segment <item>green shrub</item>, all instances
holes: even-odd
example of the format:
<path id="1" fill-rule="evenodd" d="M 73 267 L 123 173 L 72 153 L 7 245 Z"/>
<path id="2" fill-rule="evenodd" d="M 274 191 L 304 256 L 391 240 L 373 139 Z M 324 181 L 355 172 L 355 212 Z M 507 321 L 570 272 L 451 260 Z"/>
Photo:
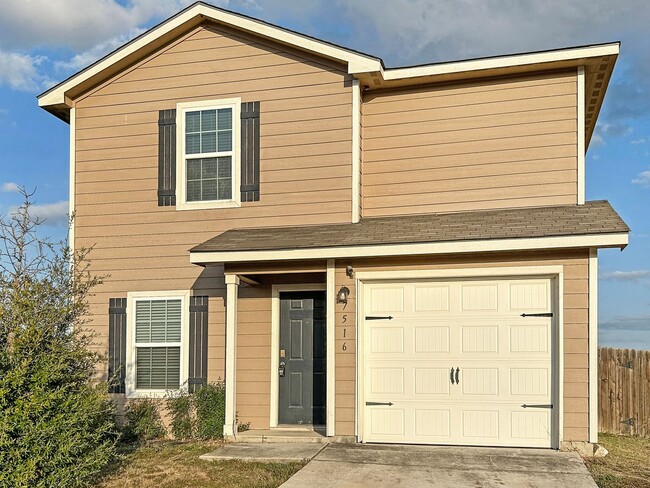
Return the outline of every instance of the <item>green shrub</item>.
<path id="1" fill-rule="evenodd" d="M 152 399 L 145 398 L 129 401 L 125 409 L 125 418 L 126 422 L 123 431 L 123 440 L 127 442 L 147 442 L 153 440 L 164 438 L 167 433 L 162 421 L 159 410 L 159 401 Z"/>
<path id="2" fill-rule="evenodd" d="M 23 191 L 25 203 L 8 218 L 0 218 L 0 487 L 76 487 L 88 485 L 116 455 L 117 430 L 115 424 L 115 409 L 105 383 L 96 383 L 95 372 L 103 357 L 91 351 L 93 337 L 84 330 L 88 313 L 87 298 L 91 290 L 101 280 L 89 273 L 86 260 L 87 250 L 79 250 L 73 254 L 62 244 L 54 244 L 37 236 L 39 221 L 30 216 L 29 195 Z"/>
<path id="3" fill-rule="evenodd" d="M 215 383 L 206 385 L 193 394 L 196 414 L 196 436 L 200 439 L 210 439 L 223 438 L 223 428 L 225 421 L 225 383 L 221 381 Z"/>
<path id="4" fill-rule="evenodd" d="M 166 407 L 171 419 L 170 425 L 172 435 L 177 439 L 189 439 L 194 437 L 195 428 L 194 407 L 193 397 L 184 390 L 180 392 L 168 392 L 166 400 Z"/>

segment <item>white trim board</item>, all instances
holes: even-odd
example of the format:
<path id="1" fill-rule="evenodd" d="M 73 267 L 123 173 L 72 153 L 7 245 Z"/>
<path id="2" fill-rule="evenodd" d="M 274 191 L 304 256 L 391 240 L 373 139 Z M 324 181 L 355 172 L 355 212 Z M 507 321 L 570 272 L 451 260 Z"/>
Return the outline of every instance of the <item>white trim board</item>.
<path id="1" fill-rule="evenodd" d="M 496 267 L 492 268 L 424 270 L 375 271 L 367 272 L 360 271 L 355 274 L 356 279 L 357 299 L 356 334 L 357 354 L 356 361 L 357 377 L 355 394 L 356 398 L 355 432 L 359 442 L 363 442 L 364 410 L 364 397 L 363 360 L 364 336 L 363 301 L 365 284 L 381 282 L 429 280 L 460 280 L 477 278 L 482 279 L 503 279 L 509 277 L 523 277 L 550 278 L 553 295 L 552 309 L 555 315 L 553 321 L 555 332 L 552 360 L 556 379 L 553 394 L 553 402 L 558 407 L 553 413 L 555 428 L 551 438 L 552 448 L 559 448 L 563 439 L 564 420 L 563 409 L 564 356 L 563 339 L 564 335 L 563 312 L 564 277 L 562 265 L 544 266 Z"/>
<path id="2" fill-rule="evenodd" d="M 383 71 L 383 78 L 388 81 L 393 80 L 466 72 L 479 71 L 519 66 L 534 65 L 546 63 L 584 59 L 588 58 L 615 55 L 619 54 L 620 46 L 618 42 L 599 45 L 576 47 L 549 51 L 490 57 L 481 59 L 457 61 L 445 63 L 422 65 L 424 66 L 387 69 Z"/>
<path id="3" fill-rule="evenodd" d="M 459 253 L 559 249 L 593 247 L 625 247 L 628 243 L 628 233 L 573 236 L 509 239 L 493 239 L 464 241 L 405 244 L 329 247 L 297 249 L 218 252 L 198 251 L 190 252 L 190 262 L 194 264 L 271 261 L 311 259 L 322 259 L 393 256 L 439 254 L 454 254 Z"/>
<path id="4" fill-rule="evenodd" d="M 278 372 L 279 368 L 280 322 L 280 293 L 284 292 L 303 291 L 327 291 L 327 285 L 322 283 L 314 283 L 310 284 L 284 284 L 272 285 L 272 291 L 271 302 L 272 306 L 271 327 L 271 361 L 270 384 L 270 428 L 276 428 L 279 424 L 279 383 Z M 328 390 L 326 414 L 328 422 L 327 428 L 329 431 L 329 411 L 333 408 L 334 402 L 334 398 L 330 399 Z M 329 315 L 329 309 L 327 312 L 327 340 L 329 341 L 330 330 Z M 327 381 L 329 385 L 329 353 L 327 359 Z M 330 301 L 326 292 L 326 304 Z"/>
<path id="5" fill-rule="evenodd" d="M 69 210 L 68 217 L 69 221 L 68 240 L 68 245 L 72 253 L 74 253 L 75 247 L 75 206 L 76 184 L 76 108 L 71 108 L 70 113 L 69 144 L 69 161 L 70 165 L 69 170 Z M 74 261 L 74 255 L 70 257 Z"/>
<path id="6" fill-rule="evenodd" d="M 580 66 L 577 70 L 577 149 L 577 203 L 582 206 L 585 202 L 585 161 L 586 151 L 585 147 L 586 143 L 585 136 L 585 70 L 584 66 Z"/>
<path id="7" fill-rule="evenodd" d="M 361 181 L 360 183 L 361 161 L 362 154 L 361 150 L 361 91 L 359 81 L 355 79 L 352 82 L 352 149 L 351 153 L 352 169 L 352 223 L 358 223 L 360 218 Z"/>
<path id="8" fill-rule="evenodd" d="M 588 298 L 589 312 L 589 376 L 589 442 L 594 443 L 598 443 L 598 264 L 597 249 L 590 249 L 588 272 L 589 290 Z"/>

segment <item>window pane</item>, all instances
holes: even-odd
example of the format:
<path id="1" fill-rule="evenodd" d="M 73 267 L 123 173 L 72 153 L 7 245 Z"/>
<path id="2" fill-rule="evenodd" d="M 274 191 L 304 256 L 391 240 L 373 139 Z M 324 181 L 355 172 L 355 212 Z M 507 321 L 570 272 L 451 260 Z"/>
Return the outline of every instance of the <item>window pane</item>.
<path id="1" fill-rule="evenodd" d="M 193 112 L 186 112 L 185 129 L 186 134 L 192 132 L 200 132 L 200 112 L 195 111 Z"/>
<path id="2" fill-rule="evenodd" d="M 187 181 L 186 201 L 201 201 L 201 180 L 195 180 L 193 181 Z"/>
<path id="3" fill-rule="evenodd" d="M 186 137 L 186 149 L 185 147 L 186 154 L 196 154 L 200 153 L 201 149 L 201 136 L 200 132 L 195 134 L 187 134 Z"/>
<path id="4" fill-rule="evenodd" d="M 228 129 L 232 129 L 232 111 L 231 107 L 226 109 L 218 109 L 218 129 L 221 130 Z"/>
<path id="5" fill-rule="evenodd" d="M 232 133 L 231 129 L 226 131 L 218 131 L 218 152 L 232 151 Z"/>
<path id="6" fill-rule="evenodd" d="M 225 177 L 230 178 L 232 174 L 232 157 L 222 157 L 218 159 L 218 177 L 223 178 Z"/>
<path id="7" fill-rule="evenodd" d="M 180 347 L 136 347 L 136 389 L 177 389 L 180 384 Z"/>
<path id="8" fill-rule="evenodd" d="M 202 174 L 202 178 L 217 178 L 217 158 L 206 158 L 201 161 L 203 161 Z"/>
<path id="9" fill-rule="evenodd" d="M 180 342 L 181 320 L 181 300 L 141 300 L 136 302 L 136 343 L 159 342 Z"/>
<path id="10" fill-rule="evenodd" d="M 192 180 L 201 179 L 201 159 L 191 159 L 187 161 L 187 179 Z"/>
<path id="11" fill-rule="evenodd" d="M 217 143 L 216 138 L 216 132 L 205 132 L 201 134 L 201 153 L 211 153 L 216 152 Z"/>
<path id="12" fill-rule="evenodd" d="M 219 186 L 218 191 L 219 195 L 219 199 L 227 200 L 232 198 L 232 189 L 231 187 L 232 183 L 230 178 L 224 179 L 218 179 Z"/>
<path id="13" fill-rule="evenodd" d="M 216 110 L 207 110 L 201 112 L 201 131 L 216 131 Z"/>
<path id="14" fill-rule="evenodd" d="M 204 179 L 202 187 L 202 200 L 218 200 L 219 196 L 217 192 L 217 179 Z"/>

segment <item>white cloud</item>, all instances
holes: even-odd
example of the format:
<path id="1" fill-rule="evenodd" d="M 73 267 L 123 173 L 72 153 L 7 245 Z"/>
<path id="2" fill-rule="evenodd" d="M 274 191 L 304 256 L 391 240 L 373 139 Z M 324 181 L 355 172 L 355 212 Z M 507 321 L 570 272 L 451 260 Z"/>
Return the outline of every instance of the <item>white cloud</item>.
<path id="1" fill-rule="evenodd" d="M 1 189 L 2 192 L 18 192 L 20 189 L 19 185 L 13 182 L 6 182 L 2 184 Z"/>
<path id="2" fill-rule="evenodd" d="M 74 72 L 86 67 L 141 34 L 145 29 L 135 28 L 126 34 L 121 35 L 100 43 L 76 55 L 68 61 L 61 61 L 54 63 L 57 70 Z"/>
<path id="3" fill-rule="evenodd" d="M 650 187 L 650 171 L 643 171 L 638 174 L 636 178 L 632 180 L 632 183 L 646 187 Z"/>
<path id="4" fill-rule="evenodd" d="M 4 47 L 16 49 L 31 49 L 39 47 L 67 47 L 77 51 L 83 51 L 105 41 L 119 36 L 152 20 L 161 19 L 171 15 L 192 3 L 194 0 L 132 0 L 125 6 L 115 0 L 25 0 L 21 1 L 2 2 L 2 14 L 0 18 L 0 30 Z"/>
<path id="5" fill-rule="evenodd" d="M 47 77 L 40 72 L 40 66 L 45 62 L 47 58 L 40 56 L 36 56 L 15 52 L 4 51 L 0 49 L 0 86 L 5 85 L 15 90 L 31 92 L 40 90 L 47 82 Z"/>
<path id="6" fill-rule="evenodd" d="M 68 224 L 68 219 L 69 205 L 68 201 L 59 201 L 59 202 L 47 204 L 35 204 L 30 207 L 30 215 L 35 218 L 38 218 L 45 221 L 45 225 L 55 226 L 66 225 Z"/>
<path id="7" fill-rule="evenodd" d="M 604 280 L 615 281 L 638 282 L 650 279 L 650 270 L 635 270 L 633 271 L 616 271 L 604 273 L 600 276 Z"/>
<path id="8" fill-rule="evenodd" d="M 636 145 L 641 144 L 645 144 L 646 142 L 646 138 L 640 138 L 631 141 L 631 144 Z"/>

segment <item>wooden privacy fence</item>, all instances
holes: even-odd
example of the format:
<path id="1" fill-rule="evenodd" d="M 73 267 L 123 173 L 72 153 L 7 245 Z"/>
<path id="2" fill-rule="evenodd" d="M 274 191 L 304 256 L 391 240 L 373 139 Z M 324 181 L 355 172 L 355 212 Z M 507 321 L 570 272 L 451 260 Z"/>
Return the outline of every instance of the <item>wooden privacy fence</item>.
<path id="1" fill-rule="evenodd" d="M 599 348 L 599 407 L 598 411 L 599 431 L 650 437 L 650 351 L 607 348 Z"/>

